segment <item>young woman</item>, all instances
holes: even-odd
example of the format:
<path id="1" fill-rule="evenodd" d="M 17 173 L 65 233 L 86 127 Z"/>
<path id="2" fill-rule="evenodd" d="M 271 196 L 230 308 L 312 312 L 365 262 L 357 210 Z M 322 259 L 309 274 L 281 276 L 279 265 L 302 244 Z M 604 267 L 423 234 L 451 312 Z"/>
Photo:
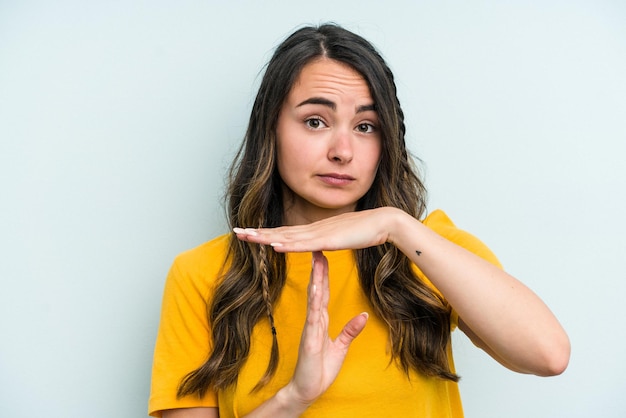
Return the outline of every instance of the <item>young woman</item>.
<path id="1" fill-rule="evenodd" d="M 299 29 L 279 46 L 269 64 L 258 93 L 242 148 L 233 166 L 228 190 L 229 220 L 234 230 L 176 258 L 167 280 L 154 359 L 150 415 L 168 417 L 352 417 L 356 416 L 459 417 L 462 411 L 450 344 L 450 332 L 458 326 L 473 342 L 510 370 L 546 376 L 562 373 L 569 360 L 569 339 L 551 312 L 533 292 L 502 270 L 493 254 L 476 238 L 456 228 L 443 212 L 436 211 L 425 217 L 425 191 L 405 147 L 403 114 L 398 101 L 392 73 L 375 49 L 364 39 L 335 25 Z"/>

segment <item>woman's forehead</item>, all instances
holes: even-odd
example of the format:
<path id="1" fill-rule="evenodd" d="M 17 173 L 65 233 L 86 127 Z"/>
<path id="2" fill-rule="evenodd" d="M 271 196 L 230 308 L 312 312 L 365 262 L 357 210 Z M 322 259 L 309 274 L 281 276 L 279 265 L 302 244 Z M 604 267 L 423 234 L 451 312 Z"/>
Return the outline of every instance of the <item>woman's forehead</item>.
<path id="1" fill-rule="evenodd" d="M 313 97 L 344 98 L 349 97 L 358 101 L 360 105 L 373 105 L 373 101 L 368 84 L 360 73 L 348 65 L 338 61 L 326 58 L 322 58 L 311 62 L 305 65 L 300 72 L 288 95 L 288 100 L 294 104 L 298 104 Z"/>

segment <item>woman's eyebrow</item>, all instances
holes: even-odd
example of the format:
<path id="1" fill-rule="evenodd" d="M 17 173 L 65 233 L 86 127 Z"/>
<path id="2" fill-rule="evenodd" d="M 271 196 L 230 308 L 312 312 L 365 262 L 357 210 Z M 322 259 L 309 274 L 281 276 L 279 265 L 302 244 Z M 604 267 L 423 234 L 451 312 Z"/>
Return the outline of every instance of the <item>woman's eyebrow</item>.
<path id="1" fill-rule="evenodd" d="M 358 107 L 356 111 L 356 113 L 360 113 L 370 111 L 372 111 L 376 112 L 377 110 L 376 106 L 375 104 L 372 104 L 368 105 L 363 105 Z"/>
<path id="2" fill-rule="evenodd" d="M 311 98 L 304 100 L 295 107 L 300 107 L 308 104 L 323 105 L 328 107 L 334 111 L 336 108 L 336 104 L 332 101 L 322 97 L 311 97 Z M 375 104 L 371 104 L 367 105 L 363 105 L 356 108 L 356 113 L 360 113 L 368 111 L 377 111 Z"/>
<path id="3" fill-rule="evenodd" d="M 332 109 L 332 110 L 336 110 L 336 104 L 330 100 L 320 97 L 313 97 L 308 99 L 307 99 L 297 105 L 296 107 L 300 107 L 304 105 L 310 104 L 323 105 L 328 107 Z"/>

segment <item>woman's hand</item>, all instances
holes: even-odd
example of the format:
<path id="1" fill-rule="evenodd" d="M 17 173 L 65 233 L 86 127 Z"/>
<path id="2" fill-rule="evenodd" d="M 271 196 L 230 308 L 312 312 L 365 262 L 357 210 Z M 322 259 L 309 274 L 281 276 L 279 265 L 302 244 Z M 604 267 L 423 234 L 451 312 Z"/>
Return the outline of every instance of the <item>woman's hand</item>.
<path id="1" fill-rule="evenodd" d="M 275 395 L 246 416 L 246 418 L 263 417 L 281 418 L 286 417 L 297 417 L 303 412 L 330 387 L 339 373 L 351 343 L 365 327 L 368 317 L 368 313 L 362 313 L 351 319 L 345 326 L 336 339 L 332 340 L 328 334 L 329 319 L 327 310 L 329 297 L 328 261 L 320 252 L 314 252 L 312 269 L 308 292 L 307 315 L 301 338 L 298 359 L 293 377 L 290 382 Z"/>
<path id="2" fill-rule="evenodd" d="M 274 228 L 233 228 L 238 239 L 261 244 L 272 245 L 277 252 L 300 252 L 348 249 L 361 249 L 382 244 L 390 240 L 390 234 L 395 220 L 402 216 L 407 217 L 406 213 L 398 209 L 389 207 L 347 213 L 305 225 L 289 226 Z"/>
<path id="3" fill-rule="evenodd" d="M 308 291 L 308 307 L 307 316 L 301 339 L 298 360 L 294 375 L 289 385 L 294 398 L 305 404 L 310 404 L 327 390 L 335 379 L 342 365 L 351 343 L 364 328 L 368 317 L 367 313 L 363 313 L 355 317 L 348 322 L 336 339 L 332 340 L 328 334 L 329 319 L 327 310 L 329 297 L 328 261 L 320 252 L 313 252 L 313 266 Z"/>

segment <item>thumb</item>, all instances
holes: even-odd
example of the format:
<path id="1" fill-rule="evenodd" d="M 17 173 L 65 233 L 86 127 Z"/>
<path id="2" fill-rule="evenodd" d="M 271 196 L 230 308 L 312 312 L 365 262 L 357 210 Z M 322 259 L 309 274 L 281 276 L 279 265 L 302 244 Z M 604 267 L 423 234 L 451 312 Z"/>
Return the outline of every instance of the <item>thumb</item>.
<path id="1" fill-rule="evenodd" d="M 364 328 L 367 322 L 369 316 L 367 312 L 363 312 L 350 320 L 344 327 L 340 334 L 338 336 L 336 340 L 347 348 L 351 343 L 361 332 Z"/>

